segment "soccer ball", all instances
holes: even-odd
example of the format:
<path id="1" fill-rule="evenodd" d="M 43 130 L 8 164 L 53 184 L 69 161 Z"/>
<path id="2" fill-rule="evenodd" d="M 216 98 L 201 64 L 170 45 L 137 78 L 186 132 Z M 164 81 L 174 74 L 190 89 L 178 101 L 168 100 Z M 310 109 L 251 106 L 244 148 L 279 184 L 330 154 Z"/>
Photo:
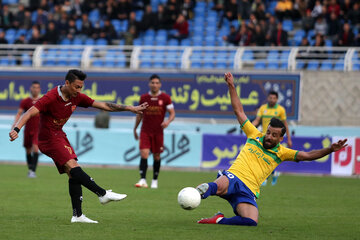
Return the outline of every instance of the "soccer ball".
<path id="1" fill-rule="evenodd" d="M 181 207 L 186 210 L 190 210 L 194 209 L 200 205 L 201 200 L 201 196 L 200 194 L 195 188 L 191 187 L 186 187 L 181 190 L 178 195 L 178 202 Z"/>

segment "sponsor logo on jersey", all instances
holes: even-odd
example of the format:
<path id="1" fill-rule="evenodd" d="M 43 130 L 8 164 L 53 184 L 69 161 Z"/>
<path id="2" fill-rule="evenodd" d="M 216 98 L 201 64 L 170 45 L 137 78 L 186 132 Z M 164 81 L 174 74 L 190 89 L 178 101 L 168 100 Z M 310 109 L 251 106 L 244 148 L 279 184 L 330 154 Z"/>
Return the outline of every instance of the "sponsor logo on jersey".
<path id="1" fill-rule="evenodd" d="M 68 150 L 70 154 L 72 154 L 72 150 L 71 147 L 64 145 L 64 147 Z"/>

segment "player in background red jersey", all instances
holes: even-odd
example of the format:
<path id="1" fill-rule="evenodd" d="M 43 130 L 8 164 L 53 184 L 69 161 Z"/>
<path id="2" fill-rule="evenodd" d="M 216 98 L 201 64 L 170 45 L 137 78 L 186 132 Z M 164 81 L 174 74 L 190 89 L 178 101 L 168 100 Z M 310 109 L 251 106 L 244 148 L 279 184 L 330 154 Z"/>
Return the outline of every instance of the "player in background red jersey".
<path id="1" fill-rule="evenodd" d="M 160 169 L 160 162 L 161 160 L 160 155 L 163 150 L 163 130 L 175 119 L 175 111 L 170 96 L 164 93 L 160 90 L 161 86 L 161 81 L 159 75 L 153 74 L 149 80 L 149 85 L 150 91 L 147 93 L 142 95 L 140 99 L 140 104 L 147 102 L 149 106 L 142 115 L 137 114 L 134 129 L 134 136 L 137 141 L 139 138 L 136 130 L 141 121 L 143 122 L 140 133 L 140 153 L 141 157 L 139 169 L 141 178 L 138 183 L 135 184 L 136 187 L 144 188 L 148 187 L 146 180 L 146 173 L 148 165 L 147 161 L 150 151 L 152 152 L 154 161 L 153 166 L 153 179 L 151 184 L 151 188 L 158 188 L 158 181 L 157 181 Z M 169 117 L 165 120 L 164 120 L 167 110 L 169 113 Z"/>
<path id="2" fill-rule="evenodd" d="M 69 192 L 71 199 L 73 210 L 73 216 L 70 222 L 99 223 L 86 217 L 82 212 L 82 185 L 94 193 L 99 197 L 100 203 L 105 204 L 111 201 L 119 201 L 125 198 L 127 194 L 119 194 L 115 193 L 110 190 L 106 190 L 97 185 L 94 180 L 83 171 L 77 161 L 77 157 L 65 134 L 62 129 L 64 125 L 73 113 L 77 106 L 84 107 L 92 107 L 108 111 L 130 111 L 137 114 L 141 114 L 147 107 L 148 103 L 144 103 L 138 106 L 126 106 L 113 103 L 100 102 L 96 101 L 81 93 L 83 87 L 86 74 L 79 70 L 73 69 L 68 71 L 66 76 L 64 85 L 55 87 L 46 94 L 19 119 L 9 134 L 11 141 L 15 140 L 18 136 L 19 131 L 30 118 L 40 113 L 39 148 L 41 152 L 52 158 L 60 174 L 67 173 L 69 180 Z"/>
<path id="3" fill-rule="evenodd" d="M 26 123 L 25 127 L 24 136 L 24 140 L 23 145 L 26 150 L 26 158 L 28 169 L 28 178 L 35 178 L 37 174 L 35 174 L 38 161 L 38 150 L 39 152 L 38 143 L 38 133 L 39 127 L 40 115 L 38 114 L 32 118 Z M 37 102 L 40 97 L 41 92 L 40 83 L 37 81 L 33 81 L 30 88 L 30 97 L 23 99 L 20 103 L 20 105 L 13 124 L 11 128 L 12 130 L 23 113 L 29 109 Z"/>

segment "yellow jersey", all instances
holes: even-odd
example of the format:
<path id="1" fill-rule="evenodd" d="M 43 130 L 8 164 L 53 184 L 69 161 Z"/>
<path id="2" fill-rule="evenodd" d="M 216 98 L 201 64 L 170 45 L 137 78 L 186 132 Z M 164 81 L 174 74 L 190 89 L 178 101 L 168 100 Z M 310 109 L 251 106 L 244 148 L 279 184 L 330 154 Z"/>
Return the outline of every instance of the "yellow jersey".
<path id="1" fill-rule="evenodd" d="M 267 130 L 267 128 L 270 122 L 271 118 L 275 117 L 281 120 L 282 121 L 286 120 L 286 113 L 285 108 L 278 104 L 275 104 L 275 106 L 270 108 L 268 104 L 263 104 L 259 109 L 257 115 L 257 117 L 260 117 L 262 121 L 262 132 L 265 134 Z"/>
<path id="2" fill-rule="evenodd" d="M 260 193 L 260 185 L 272 172 L 280 163 L 286 160 L 289 161 L 295 161 L 298 151 L 287 148 L 279 144 L 271 149 L 265 149 L 263 146 L 263 140 L 265 135 L 260 132 L 248 119 L 240 126 L 247 136 L 247 140 L 245 145 L 234 162 L 228 170 L 236 176 L 253 192 L 256 197 L 258 197 Z"/>

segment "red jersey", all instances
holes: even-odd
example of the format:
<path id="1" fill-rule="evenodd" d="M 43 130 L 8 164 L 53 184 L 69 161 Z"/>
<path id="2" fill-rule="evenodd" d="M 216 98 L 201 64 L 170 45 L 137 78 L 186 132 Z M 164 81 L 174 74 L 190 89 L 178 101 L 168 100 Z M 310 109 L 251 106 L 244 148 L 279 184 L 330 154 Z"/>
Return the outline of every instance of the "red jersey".
<path id="1" fill-rule="evenodd" d="M 28 120 L 25 126 L 25 134 L 31 133 L 37 134 L 39 127 L 40 116 L 39 114 L 33 117 Z M 25 112 L 33 106 L 34 106 L 38 99 L 33 99 L 30 97 L 23 99 L 20 104 L 20 108 L 24 110 L 24 112 Z"/>
<path id="2" fill-rule="evenodd" d="M 149 93 L 145 94 L 142 95 L 140 99 L 140 104 L 146 102 L 150 105 L 148 107 L 145 111 L 144 109 L 143 115 L 141 131 L 144 131 L 148 133 L 163 133 L 163 129 L 161 126 L 161 124 L 164 120 L 165 115 L 167 110 L 167 108 L 171 108 L 173 107 L 172 102 L 170 96 L 160 91 L 158 95 L 157 96 L 153 96 Z"/>
<path id="3" fill-rule="evenodd" d="M 78 106 L 86 108 L 93 105 L 94 100 L 84 94 L 80 93 L 75 97 L 71 98 L 67 101 L 64 100 L 61 93 L 60 86 L 57 86 L 44 95 L 41 99 L 38 100 L 35 106 L 40 112 L 40 124 L 39 141 L 48 140 L 59 134 L 65 134 L 61 129 L 68 120 L 76 108 Z"/>

